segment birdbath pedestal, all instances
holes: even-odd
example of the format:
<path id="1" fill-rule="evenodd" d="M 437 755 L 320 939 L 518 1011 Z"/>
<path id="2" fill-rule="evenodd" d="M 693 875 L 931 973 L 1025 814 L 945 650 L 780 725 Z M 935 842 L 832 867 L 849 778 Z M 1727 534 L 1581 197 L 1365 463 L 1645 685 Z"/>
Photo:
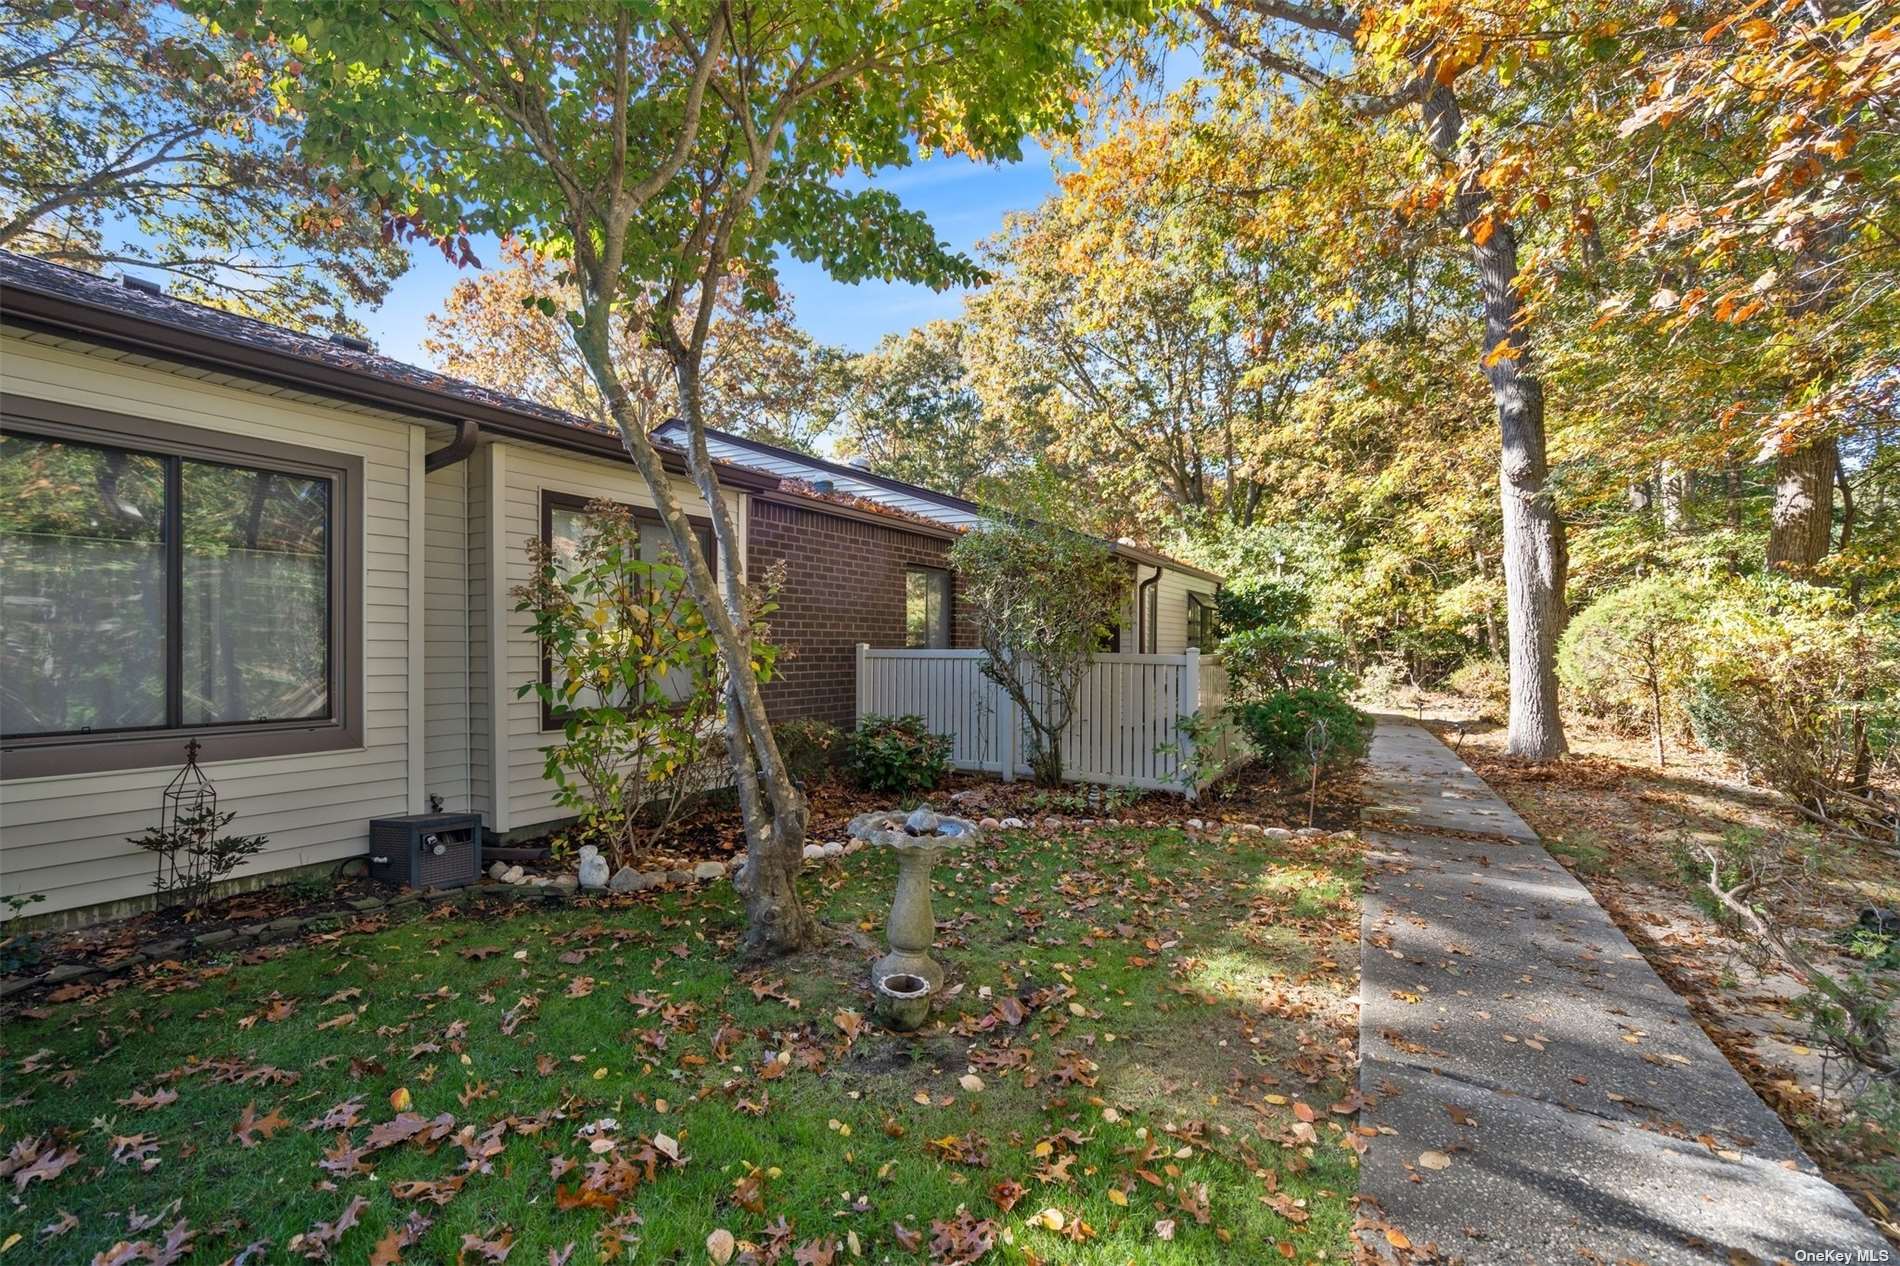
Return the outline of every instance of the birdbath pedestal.
<path id="1" fill-rule="evenodd" d="M 931 900 L 930 868 L 938 855 L 947 849 L 978 840 L 981 833 L 976 824 L 966 819 L 937 815 L 926 805 L 906 815 L 899 811 L 862 814 L 850 823 L 849 834 L 869 844 L 894 850 L 898 860 L 898 879 L 887 927 L 889 950 L 872 968 L 873 985 L 893 977 L 910 976 L 924 981 L 932 997 L 942 988 L 943 968 L 929 957 L 935 929 Z"/>

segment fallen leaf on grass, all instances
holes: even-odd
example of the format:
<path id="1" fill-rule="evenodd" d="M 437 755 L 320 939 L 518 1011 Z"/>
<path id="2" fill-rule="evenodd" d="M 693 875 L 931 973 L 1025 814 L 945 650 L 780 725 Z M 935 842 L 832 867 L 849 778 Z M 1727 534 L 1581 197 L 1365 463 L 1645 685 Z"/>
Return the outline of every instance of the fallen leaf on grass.
<path id="1" fill-rule="evenodd" d="M 241 1113 L 238 1121 L 232 1128 L 232 1133 L 243 1147 L 250 1148 L 257 1146 L 259 1140 L 254 1136 L 261 1133 L 266 1140 L 291 1123 L 274 1108 L 266 1115 L 260 1118 L 255 1113 L 255 1102 L 247 1104 Z"/>
<path id="2" fill-rule="evenodd" d="M 390 1230 L 374 1247 L 369 1258 L 369 1266 L 399 1266 L 402 1252 L 416 1243 L 432 1224 L 432 1220 L 412 1211 L 402 1224 Z"/>
<path id="3" fill-rule="evenodd" d="M 514 1239 L 512 1231 L 503 1229 L 497 1237 L 487 1239 L 471 1233 L 463 1236 L 461 1247 L 457 1255 L 457 1266 L 466 1266 L 470 1253 L 475 1254 L 474 1260 L 494 1264 L 504 1263 L 512 1250 Z"/>

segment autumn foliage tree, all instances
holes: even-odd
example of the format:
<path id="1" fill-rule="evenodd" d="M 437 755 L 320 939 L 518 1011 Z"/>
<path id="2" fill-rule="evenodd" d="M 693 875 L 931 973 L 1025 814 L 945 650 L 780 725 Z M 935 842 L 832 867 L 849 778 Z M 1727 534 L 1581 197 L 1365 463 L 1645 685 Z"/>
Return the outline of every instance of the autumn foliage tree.
<path id="1" fill-rule="evenodd" d="M 457 280 L 438 311 L 426 317 L 429 333 L 422 345 L 443 371 L 576 414 L 609 431 L 614 426 L 606 401 L 563 320 L 543 309 L 543 300 L 562 312 L 574 305 L 558 266 L 514 241 L 503 242 L 500 266 Z M 705 412 L 719 428 L 810 452 L 832 420 L 826 393 L 813 387 L 837 373 L 845 354 L 819 345 L 797 326 L 789 301 L 775 298 L 768 306 L 748 307 L 736 278 L 725 286 L 720 312 L 709 330 L 704 374 Z M 676 388 L 665 355 L 641 341 L 639 330 L 623 325 L 611 344 L 617 370 L 664 417 L 678 413 Z"/>
<path id="2" fill-rule="evenodd" d="M 385 240 L 379 221 L 333 175 L 300 153 L 301 121 L 272 90 L 287 61 L 281 47 L 211 31 L 154 0 L 84 4 L 63 0 L 8 0 L 0 9 L 0 246 L 94 271 L 113 265 L 161 270 L 177 294 L 296 328 L 356 329 L 352 305 L 379 302 L 406 261 L 401 249 Z"/>
<path id="3" fill-rule="evenodd" d="M 808 810 L 776 747 L 742 631 L 746 597 L 738 567 L 716 578 L 647 433 L 659 417 L 613 357 L 619 330 L 629 326 L 666 358 L 689 439 L 687 461 L 725 558 L 744 557 L 705 444 L 705 353 L 727 279 L 738 276 L 749 302 L 762 302 L 779 250 L 819 262 L 838 278 L 902 278 L 942 286 L 976 279 L 975 267 L 942 247 L 926 223 L 879 189 L 843 189 L 834 178 L 847 167 L 869 172 L 909 161 L 914 145 L 1013 158 L 1026 131 L 1062 124 L 1085 73 L 1082 49 L 1106 26 L 1140 15 L 1111 0 L 1057 0 L 1032 6 L 971 6 L 961 0 L 663 0 L 656 4 L 346 3 L 315 16 L 301 0 L 193 0 L 228 28 L 277 38 L 302 59 L 280 88 L 312 117 L 304 143 L 327 162 L 350 168 L 405 221 L 442 235 L 473 229 L 517 238 L 563 264 L 578 300 L 564 315 L 625 446 L 661 512 L 728 675 L 727 741 L 747 835 L 748 945 L 774 953 L 804 946 L 816 931 L 795 890 Z"/>

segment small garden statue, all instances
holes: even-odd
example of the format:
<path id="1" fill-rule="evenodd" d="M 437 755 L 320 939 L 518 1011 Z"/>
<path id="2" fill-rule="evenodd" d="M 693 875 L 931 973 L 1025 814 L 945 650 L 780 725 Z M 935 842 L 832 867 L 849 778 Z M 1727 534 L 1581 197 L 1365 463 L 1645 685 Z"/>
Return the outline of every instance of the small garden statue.
<path id="1" fill-rule="evenodd" d="M 609 881 L 609 864 L 595 845 L 584 845 L 579 849 L 578 864 L 578 882 L 581 889 L 588 890 L 605 889 Z"/>
<path id="2" fill-rule="evenodd" d="M 943 968 L 929 957 L 935 930 L 931 901 L 930 869 L 937 855 L 948 848 L 980 839 L 978 826 L 966 819 L 937 815 L 926 804 L 906 816 L 900 812 L 862 814 L 850 824 L 850 835 L 874 845 L 894 849 L 898 858 L 899 874 L 887 928 L 889 951 L 872 966 L 872 982 L 883 1014 L 893 1027 L 908 1031 L 922 1025 L 932 997 L 942 989 Z"/>

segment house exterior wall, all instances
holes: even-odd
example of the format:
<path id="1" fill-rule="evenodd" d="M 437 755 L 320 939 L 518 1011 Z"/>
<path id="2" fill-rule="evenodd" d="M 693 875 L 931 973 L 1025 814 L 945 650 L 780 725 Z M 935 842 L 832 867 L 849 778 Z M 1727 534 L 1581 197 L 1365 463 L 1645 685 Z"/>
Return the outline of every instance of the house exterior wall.
<path id="1" fill-rule="evenodd" d="M 363 729 L 360 746 L 322 752 L 214 761 L 206 767 L 222 808 L 238 812 L 231 830 L 269 836 L 267 847 L 239 872 L 239 877 L 362 855 L 370 818 L 407 812 L 421 772 L 411 765 L 412 664 L 421 657 L 421 630 L 412 622 L 411 479 L 423 446 L 411 438 L 416 425 L 282 394 L 276 396 L 120 357 L 117 353 L 53 345 L 8 334 L 0 342 L 9 394 L 213 432 L 273 441 L 361 460 L 364 489 L 360 586 L 362 655 L 355 688 L 361 692 Z M 182 764 L 185 735 L 179 735 L 177 760 L 147 768 L 9 779 L 0 755 L 0 892 L 45 894 L 33 916 L 148 898 L 154 859 L 127 841 L 158 822 L 162 791 Z"/>
<path id="2" fill-rule="evenodd" d="M 543 730 L 543 712 L 537 697 L 517 698 L 517 687 L 539 679 L 542 656 L 527 613 L 514 611 L 513 591 L 531 580 L 527 541 L 542 534 L 541 494 L 549 492 L 652 508 L 654 503 L 639 473 L 628 462 L 602 460 L 514 443 L 484 444 L 480 477 L 485 498 L 481 582 L 484 607 L 484 635 L 478 657 L 490 666 L 476 709 L 489 728 L 488 768 L 499 793 L 487 806 L 490 830 L 521 833 L 574 815 L 554 801 L 552 785 L 544 778 L 545 748 L 560 739 L 559 730 Z M 675 477 L 671 489 L 689 514 L 704 517 L 707 507 L 689 480 Z M 747 528 L 745 498 L 727 491 L 726 500 L 744 543 Z M 499 649 L 486 641 L 486 628 L 505 630 Z"/>
<path id="3" fill-rule="evenodd" d="M 854 722 L 856 683 L 855 648 L 860 641 L 879 648 L 905 645 L 905 567 L 912 564 L 948 569 L 949 541 L 840 515 L 755 498 L 750 500 L 750 575 L 760 579 L 782 563 L 785 577 L 770 624 L 775 642 L 782 648 L 776 678 L 763 688 L 768 712 L 774 721 L 811 718 L 849 728 Z M 952 646 L 976 646 L 976 636 L 960 583 L 952 576 Z"/>
<path id="4" fill-rule="evenodd" d="M 1187 615 L 1189 594 L 1198 594 L 1211 601 L 1218 586 L 1215 582 L 1171 568 L 1164 568 L 1157 586 L 1158 613 L 1156 646 L 1148 648 L 1152 653 L 1181 654 L 1187 649 Z M 1141 571 L 1144 577 L 1152 574 L 1152 569 L 1143 567 Z"/>

